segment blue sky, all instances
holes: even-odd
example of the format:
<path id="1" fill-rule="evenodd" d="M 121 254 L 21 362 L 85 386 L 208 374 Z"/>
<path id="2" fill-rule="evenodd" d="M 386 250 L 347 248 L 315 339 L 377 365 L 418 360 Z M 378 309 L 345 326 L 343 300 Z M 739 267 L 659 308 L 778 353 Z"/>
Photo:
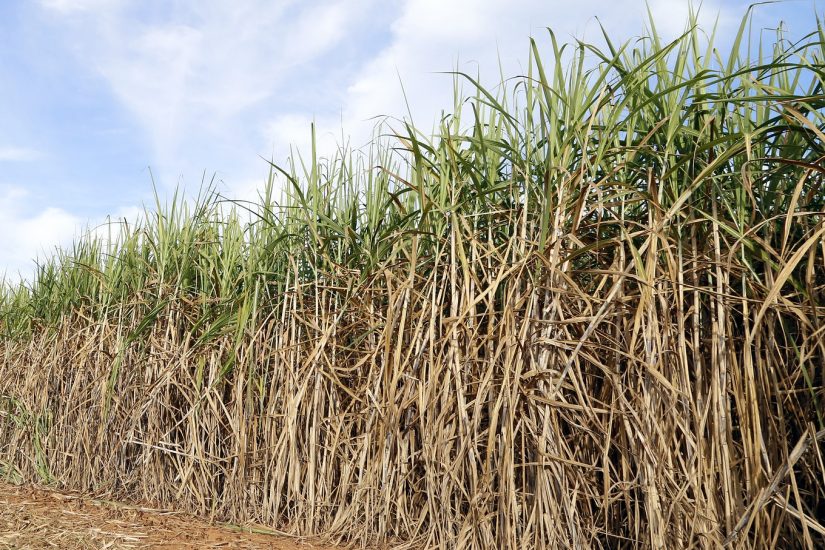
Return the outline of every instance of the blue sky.
<path id="1" fill-rule="evenodd" d="M 284 160 L 291 144 L 307 147 L 310 120 L 317 122 L 321 147 L 330 149 L 343 131 L 357 143 L 367 139 L 376 115 L 405 116 L 406 109 L 398 78 L 402 80 L 417 124 L 427 126 L 452 102 L 452 79 L 437 73 L 456 67 L 497 79 L 499 58 L 507 76 L 521 74 L 530 34 L 542 38 L 548 25 L 561 37 L 596 35 L 598 17 L 614 36 L 629 38 L 643 30 L 645 6 L 643 0 L 389 0 L 232 0 L 0 0 L 0 272 L 30 274 L 33 258 L 68 243 L 85 228 L 101 223 L 107 215 L 133 217 L 152 197 L 152 174 L 161 193 L 181 184 L 195 191 L 203 175 L 216 174 L 226 195 L 251 198 L 266 178 L 267 166 L 259 156 Z M 813 14 L 822 11 L 822 0 L 803 0 L 758 7 L 756 25 L 771 27 L 784 20 L 792 32 L 811 30 Z M 735 31 L 748 1 L 704 0 L 701 14 L 707 24 L 718 18 L 723 41 Z M 672 37 L 684 27 L 688 0 L 649 0 L 661 32 Z"/>

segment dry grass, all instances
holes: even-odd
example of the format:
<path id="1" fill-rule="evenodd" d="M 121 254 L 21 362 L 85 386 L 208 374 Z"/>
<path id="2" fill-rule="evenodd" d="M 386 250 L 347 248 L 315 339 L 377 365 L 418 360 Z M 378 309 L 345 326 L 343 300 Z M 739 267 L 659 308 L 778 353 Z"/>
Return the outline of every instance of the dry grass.
<path id="1" fill-rule="evenodd" d="M 245 226 L 208 196 L 189 209 L 175 201 L 147 215 L 146 225 L 126 230 L 114 248 L 89 240 L 43 267 L 35 284 L 5 293 L 3 337 L 0 343 L 0 469 L 9 477 L 142 500 L 231 522 L 253 522 L 349 542 L 452 548 L 813 548 L 825 544 L 822 398 L 825 357 L 825 269 L 821 26 L 801 45 L 774 44 L 770 60 L 720 59 L 692 30 L 673 44 L 662 45 L 653 34 L 636 49 L 582 46 L 570 57 L 554 46 L 557 69 L 546 74 L 535 47 L 529 73 L 507 97 L 477 91 L 472 127 L 462 130 L 457 112 L 430 141 L 412 129 L 365 159 L 344 155 L 325 164 L 314 158 L 282 170 L 290 189 L 280 206 L 271 199 L 272 185 L 253 209 L 259 221 Z M 605 62 L 594 72 L 584 70 L 584 52 Z"/>

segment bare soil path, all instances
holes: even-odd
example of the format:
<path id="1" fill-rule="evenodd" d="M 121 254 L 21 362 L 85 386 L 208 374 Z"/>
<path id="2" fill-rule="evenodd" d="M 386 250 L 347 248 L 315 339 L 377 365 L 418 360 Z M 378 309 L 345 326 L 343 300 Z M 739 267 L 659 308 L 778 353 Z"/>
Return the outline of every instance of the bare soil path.
<path id="1" fill-rule="evenodd" d="M 190 515 L 92 499 L 71 493 L 53 491 L 26 485 L 18 486 L 0 482 L 0 549 L 31 549 L 52 548 L 69 550 L 78 549 L 194 549 L 293 550 L 334 550 L 330 547 L 308 541 L 259 533 L 246 532 L 240 528 L 214 525 Z"/>

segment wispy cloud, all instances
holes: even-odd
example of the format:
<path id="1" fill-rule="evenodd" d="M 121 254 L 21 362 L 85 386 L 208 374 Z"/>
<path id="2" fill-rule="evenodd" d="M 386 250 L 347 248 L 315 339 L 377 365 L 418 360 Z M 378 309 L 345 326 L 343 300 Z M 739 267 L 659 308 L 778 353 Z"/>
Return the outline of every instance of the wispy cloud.
<path id="1" fill-rule="evenodd" d="M 295 1 L 241 0 L 229 3 L 218 0 L 172 4 L 160 18 L 137 2 L 106 2 L 95 0 L 99 5 L 65 21 L 63 28 L 81 56 L 104 80 L 120 103 L 135 116 L 155 154 L 150 162 L 163 179 L 174 183 L 180 173 L 198 179 L 203 170 L 217 172 L 239 179 L 249 179 L 253 173 L 265 174 L 264 165 L 256 156 L 267 151 L 259 137 L 257 120 L 273 118 L 297 103 L 304 104 L 316 97 L 325 77 L 317 72 L 319 66 L 333 66 L 327 73 L 336 73 L 335 65 L 323 57 L 341 55 L 340 43 L 360 26 L 366 25 L 377 0 L 337 0 L 308 3 Z M 61 14 L 67 2 L 51 2 L 45 6 Z"/>
<path id="2" fill-rule="evenodd" d="M 109 9 L 119 4 L 122 4 L 121 0 L 41 0 L 40 3 L 43 7 L 61 14 L 67 14 L 88 11 L 92 10 Z"/>
<path id="3" fill-rule="evenodd" d="M 415 125 L 425 130 L 438 120 L 442 111 L 452 112 L 453 77 L 446 73 L 456 70 L 480 77 L 484 85 L 494 87 L 502 76 L 509 77 L 525 74 L 530 35 L 536 37 L 542 47 L 548 47 L 546 27 L 551 27 L 560 41 L 584 37 L 598 40 L 602 23 L 617 39 L 628 39 L 642 31 L 646 17 L 646 4 L 641 0 L 616 0 L 606 3 L 601 0 L 579 0 L 573 5 L 567 2 L 538 2 L 527 0 L 512 0 L 506 3 L 495 0 L 408 0 L 402 4 L 390 27 L 390 38 L 385 45 L 363 60 L 359 69 L 352 74 L 338 96 L 330 96 L 328 100 L 337 101 L 338 113 L 319 117 L 317 111 L 293 112 L 276 116 L 262 128 L 275 148 L 282 150 L 290 143 L 297 142 L 306 146 L 308 131 L 296 132 L 307 127 L 313 118 L 317 120 L 321 135 L 334 135 L 342 124 L 356 144 L 366 141 L 374 128 L 376 116 L 405 117 L 412 115 Z M 672 38 L 684 31 L 691 5 L 686 0 L 650 0 L 648 4 L 658 24 L 657 30 L 666 38 Z M 721 27 L 729 26 L 742 11 L 736 8 L 736 16 L 731 16 L 733 6 L 720 0 L 705 0 L 700 12 L 700 21 L 711 26 L 718 17 Z"/>
<path id="4" fill-rule="evenodd" d="M 310 120 L 318 120 L 319 135 L 334 144 L 342 124 L 356 144 L 365 141 L 375 124 L 370 119 L 378 115 L 404 116 L 408 110 L 399 80 L 403 83 L 416 122 L 425 128 L 437 118 L 441 109 L 452 109 L 451 77 L 436 73 L 456 69 L 480 74 L 487 83 L 499 78 L 499 60 L 506 75 L 520 74 L 526 55 L 529 35 L 545 35 L 544 26 L 551 26 L 562 39 L 597 31 L 596 15 L 622 37 L 640 31 L 646 3 L 642 0 L 580 0 L 573 5 L 559 1 L 509 0 L 408 0 L 383 3 L 376 0 L 323 0 L 311 2 L 258 0 L 174 2 L 159 10 L 156 4 L 127 0 L 42 0 L 41 6 L 58 17 L 68 15 L 60 26 L 79 57 L 107 83 L 117 100 L 135 117 L 154 153 L 148 161 L 163 182 L 176 184 L 180 174 L 192 181 L 213 170 L 231 181 L 247 181 L 266 172 L 257 155 L 285 158 L 291 144 L 306 145 Z M 690 3 L 683 0 L 649 0 L 650 7 L 663 23 L 660 30 L 671 35 L 683 29 Z M 703 17 L 711 18 L 724 9 L 720 0 L 704 0 Z"/>
<path id="5" fill-rule="evenodd" d="M 38 160 L 43 157 L 43 153 L 35 149 L 20 147 L 0 147 L 0 162 L 28 162 Z"/>

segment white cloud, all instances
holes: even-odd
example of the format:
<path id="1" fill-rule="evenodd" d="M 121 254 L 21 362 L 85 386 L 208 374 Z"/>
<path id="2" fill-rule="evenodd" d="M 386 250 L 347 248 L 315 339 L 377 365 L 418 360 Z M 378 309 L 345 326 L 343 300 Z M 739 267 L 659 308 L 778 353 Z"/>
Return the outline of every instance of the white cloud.
<path id="1" fill-rule="evenodd" d="M 457 61 L 459 70 L 474 76 L 478 73 L 486 84 L 498 84 L 501 72 L 507 77 L 525 74 L 529 47 L 528 36 L 536 37 L 546 64 L 551 62 L 547 27 L 551 28 L 561 43 L 582 37 L 600 42 L 599 21 L 620 41 L 641 33 L 645 20 L 645 4 L 643 0 L 579 0 L 573 4 L 566 2 L 536 2 L 528 0 L 515 0 L 505 3 L 494 0 L 463 0 L 447 3 L 436 0 L 409 1 L 404 11 L 393 25 L 393 42 L 360 73 L 349 90 L 349 108 L 354 115 L 364 116 L 380 104 L 385 111 L 404 112 L 397 73 L 401 76 L 408 97 L 413 104 L 413 115 L 432 118 L 438 116 L 437 105 L 450 108 L 452 85 L 451 77 L 436 72 L 452 70 Z M 658 29 L 668 39 L 684 30 L 689 10 L 689 2 L 682 0 L 651 0 L 650 7 L 659 24 Z M 701 12 L 704 19 L 711 19 L 723 8 L 716 2 L 706 2 Z M 453 22 L 458 22 L 457 32 L 453 33 Z M 468 19 L 460 14 L 473 14 Z"/>
<path id="2" fill-rule="evenodd" d="M 366 8 L 369 3 L 356 1 L 350 2 L 339 1 L 335 2 L 325 2 L 306 8 L 295 21 L 289 23 L 282 41 L 284 46 L 280 54 L 286 61 L 286 66 L 295 66 L 308 61 L 323 53 L 346 37 L 351 23 L 357 15 L 357 10 Z"/>
<path id="3" fill-rule="evenodd" d="M 41 152 L 35 149 L 16 147 L 0 147 L 0 162 L 26 162 L 38 160 L 43 156 Z"/>
<path id="4" fill-rule="evenodd" d="M 84 7 L 95 5 L 63 23 L 67 41 L 74 43 L 78 57 L 104 79 L 119 102 L 131 112 L 143 130 L 154 156 L 148 160 L 162 183 L 175 184 L 181 174 L 191 181 L 204 171 L 217 171 L 228 179 L 246 180 L 266 174 L 266 166 L 257 156 L 267 151 L 266 142 L 260 139 L 259 117 L 268 118 L 281 111 L 285 95 L 300 103 L 317 94 L 318 78 L 309 79 L 303 74 L 317 69 L 318 60 L 334 50 L 358 24 L 365 24 L 371 15 L 368 8 L 379 0 L 328 0 L 306 4 L 297 0 L 238 0 L 230 3 L 219 0 L 168 4 L 160 17 L 139 1 L 81 0 Z M 57 11 L 66 9 L 67 0 L 49 0 L 46 5 Z M 309 88 L 308 93 L 301 93 L 302 86 Z"/>
<path id="5" fill-rule="evenodd" d="M 545 27 L 552 27 L 561 41 L 599 30 L 595 15 L 609 28 L 628 38 L 642 30 L 645 0 L 579 0 L 574 4 L 560 0 L 408 0 L 383 3 L 376 0 L 254 0 L 181 2 L 153 4 L 130 0 L 42 0 L 42 5 L 54 13 L 72 13 L 62 25 L 79 58 L 104 79 L 119 102 L 136 117 L 154 155 L 148 160 L 162 184 L 177 184 L 181 175 L 189 181 L 199 180 L 203 171 L 217 171 L 231 188 L 259 178 L 263 182 L 267 168 L 257 155 L 284 159 L 292 143 L 308 154 L 309 123 L 316 119 L 319 149 L 328 154 L 339 140 L 342 124 L 356 146 L 368 140 L 378 115 L 407 116 L 399 78 L 403 82 L 417 126 L 427 130 L 443 110 L 452 111 L 452 77 L 437 72 L 457 69 L 474 74 L 479 71 L 486 84 L 498 80 L 500 59 L 506 77 L 524 73 L 530 34 L 546 41 Z M 649 0 L 663 34 L 672 36 L 683 29 L 690 3 L 685 0 Z M 711 21 L 720 10 L 722 0 L 704 0 L 703 18 Z"/>
<path id="6" fill-rule="evenodd" d="M 0 241 L 0 278 L 5 270 L 8 277 L 16 278 L 18 274 L 28 278 L 33 272 L 35 258 L 42 258 L 54 252 L 56 246 L 69 244 L 80 228 L 83 220 L 62 209 L 48 206 L 27 214 L 32 201 L 24 189 L 16 186 L 0 186 L 0 234 L 7 236 Z"/>
<path id="7" fill-rule="evenodd" d="M 60 14 L 67 14 L 98 9 L 107 9 L 122 3 L 120 0 L 41 0 L 41 5 L 48 10 L 51 10 Z"/>
<path id="8" fill-rule="evenodd" d="M 453 76 L 441 73 L 457 70 L 480 77 L 485 87 L 495 88 L 502 74 L 507 78 L 525 74 L 529 48 L 528 37 L 534 36 L 547 56 L 544 63 L 550 63 L 547 27 L 551 27 L 560 43 L 580 36 L 598 42 L 601 37 L 599 22 L 618 40 L 629 39 L 643 31 L 647 20 L 646 5 L 643 0 L 579 0 L 573 4 L 566 1 L 496 0 L 407 0 L 392 24 L 390 41 L 361 65 L 339 92 L 339 96 L 329 95 L 329 101 L 341 101 L 334 106 L 341 111 L 340 117 L 317 117 L 319 133 L 339 130 L 342 123 L 356 145 L 365 142 L 373 132 L 376 116 L 383 115 L 407 119 L 409 107 L 416 127 L 428 131 L 438 120 L 442 111 L 453 112 Z M 283 150 L 287 142 L 297 142 L 307 147 L 304 136 L 315 113 L 311 112 L 280 114 L 265 125 L 262 131 L 276 148 Z M 657 25 L 657 31 L 666 39 L 674 38 L 685 30 L 691 3 L 685 0 L 650 0 L 649 4 Z M 700 23 L 710 28 L 718 16 L 722 33 L 739 19 L 743 11 L 719 0 L 706 0 L 700 11 Z M 471 85 L 463 79 L 458 81 L 467 93 L 472 93 Z"/>
<path id="9" fill-rule="evenodd" d="M 4 276 L 10 281 L 32 278 L 35 271 L 35 260 L 40 261 L 53 255 L 57 248 L 69 248 L 74 240 L 89 232 L 104 240 L 110 237 L 109 220 L 115 223 L 111 227 L 111 235 L 115 237 L 120 233 L 117 224 L 125 220 L 131 224 L 142 218 L 144 211 L 143 207 L 127 206 L 118 208 L 107 218 L 91 222 L 87 219 L 55 206 L 39 206 L 39 201 L 20 186 L 0 184 L 0 234 L 7 236 L 0 240 L 0 281 Z"/>

